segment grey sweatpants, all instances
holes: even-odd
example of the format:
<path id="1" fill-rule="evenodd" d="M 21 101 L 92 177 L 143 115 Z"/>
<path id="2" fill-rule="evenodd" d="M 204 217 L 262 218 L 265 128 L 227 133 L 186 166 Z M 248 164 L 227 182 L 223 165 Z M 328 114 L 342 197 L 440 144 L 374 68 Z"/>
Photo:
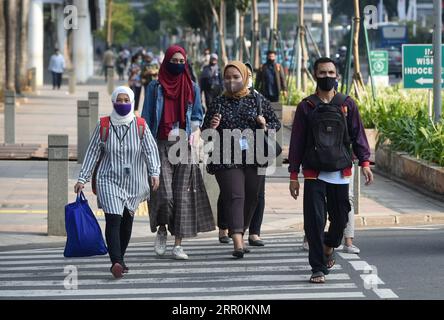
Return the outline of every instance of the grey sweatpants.
<path id="1" fill-rule="evenodd" d="M 351 209 L 348 216 L 348 222 L 346 227 L 344 230 L 344 238 L 354 238 L 355 225 L 354 216 L 355 212 L 354 211 L 354 190 L 353 192 L 354 184 L 354 177 L 355 171 L 353 166 L 352 173 L 352 175 L 350 179 L 349 188 L 349 199 L 351 207 Z"/>

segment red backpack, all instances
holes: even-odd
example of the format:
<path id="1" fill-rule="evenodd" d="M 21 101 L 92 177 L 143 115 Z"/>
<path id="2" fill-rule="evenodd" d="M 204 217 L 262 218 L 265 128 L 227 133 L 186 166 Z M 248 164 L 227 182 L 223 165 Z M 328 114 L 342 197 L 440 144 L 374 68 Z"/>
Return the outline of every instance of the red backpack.
<path id="1" fill-rule="evenodd" d="M 110 123 L 110 116 L 106 116 L 108 117 L 104 117 L 100 118 L 100 139 L 103 146 L 106 142 L 109 135 Z M 91 182 L 92 186 L 92 190 L 95 195 L 96 195 L 96 179 L 98 168 L 102 159 L 103 159 L 104 153 L 103 148 L 102 151 L 98 161 L 97 162 L 94 169 Z M 140 117 L 136 117 L 137 124 L 139 136 L 139 137 L 142 142 L 146 123 L 146 122 L 144 118 Z"/>

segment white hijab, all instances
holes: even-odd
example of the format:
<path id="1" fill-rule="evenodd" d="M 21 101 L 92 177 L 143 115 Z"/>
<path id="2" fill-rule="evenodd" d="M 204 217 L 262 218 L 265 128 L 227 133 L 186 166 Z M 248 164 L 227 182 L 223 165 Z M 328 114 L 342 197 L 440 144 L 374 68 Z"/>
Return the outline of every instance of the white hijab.
<path id="1" fill-rule="evenodd" d="M 123 93 L 128 95 L 131 105 L 131 110 L 126 116 L 122 116 L 118 114 L 114 108 L 110 116 L 112 124 L 115 125 L 128 125 L 132 122 L 135 117 L 134 112 L 134 93 L 129 87 L 123 86 L 118 86 L 113 92 L 111 98 L 112 102 L 115 103 L 117 99 L 118 95 Z"/>

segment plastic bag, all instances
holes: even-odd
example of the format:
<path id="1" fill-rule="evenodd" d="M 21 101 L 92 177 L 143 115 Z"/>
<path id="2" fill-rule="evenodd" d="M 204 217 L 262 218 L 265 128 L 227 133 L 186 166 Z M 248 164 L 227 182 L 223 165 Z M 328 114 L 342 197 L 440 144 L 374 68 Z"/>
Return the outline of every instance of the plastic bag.
<path id="1" fill-rule="evenodd" d="M 107 250 L 100 227 L 97 220 L 88 204 L 88 202 L 82 191 L 77 197 L 76 201 L 65 206 L 65 226 L 67 235 L 67 239 L 64 252 L 64 257 L 83 257 L 107 254 Z"/>

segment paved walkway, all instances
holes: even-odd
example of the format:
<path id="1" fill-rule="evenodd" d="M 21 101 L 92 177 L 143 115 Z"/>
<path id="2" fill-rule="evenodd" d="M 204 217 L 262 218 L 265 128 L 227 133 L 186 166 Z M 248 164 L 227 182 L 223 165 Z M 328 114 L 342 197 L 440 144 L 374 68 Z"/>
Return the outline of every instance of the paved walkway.
<path id="1" fill-rule="evenodd" d="M 46 237 L 47 173 L 47 161 L 0 161 L 0 182 L 2 189 L 0 196 L 0 246 L 35 244 L 46 242 L 64 242 L 64 237 Z M 76 122 L 77 112 L 77 100 L 87 99 L 88 91 L 99 91 L 99 116 L 110 114 L 112 106 L 103 79 L 94 78 L 87 85 L 78 85 L 75 95 L 70 95 L 64 90 L 54 91 L 48 86 L 41 87 L 38 93 L 19 100 L 16 117 L 17 128 L 16 133 L 16 142 L 26 144 L 47 144 L 47 134 L 69 134 L 69 144 L 75 145 L 77 141 L 77 126 Z M 376 174 L 375 184 L 369 187 L 361 186 L 361 214 L 356 216 L 357 227 L 405 224 L 444 223 L 444 203 L 427 197 Z M 278 169 L 273 176 L 268 178 L 266 186 L 266 206 L 263 227 L 263 233 L 281 231 L 302 231 L 302 196 L 296 201 L 290 197 L 288 189 L 288 174 L 286 166 Z M 142 207 L 135 221 L 133 237 L 144 237 L 151 236 L 146 209 Z M 75 162 L 69 162 L 69 192 L 75 183 L 80 166 Z M 96 202 L 88 184 L 86 194 L 92 207 L 96 210 Z M 3 141 L 4 129 L 3 113 L 0 113 L 0 141 Z M 98 221 L 104 226 L 103 216 L 98 215 Z M 70 199 L 74 200 L 75 194 L 70 192 Z M 288 141 L 288 129 L 284 141 Z M 210 234 L 216 236 L 216 231 Z"/>

